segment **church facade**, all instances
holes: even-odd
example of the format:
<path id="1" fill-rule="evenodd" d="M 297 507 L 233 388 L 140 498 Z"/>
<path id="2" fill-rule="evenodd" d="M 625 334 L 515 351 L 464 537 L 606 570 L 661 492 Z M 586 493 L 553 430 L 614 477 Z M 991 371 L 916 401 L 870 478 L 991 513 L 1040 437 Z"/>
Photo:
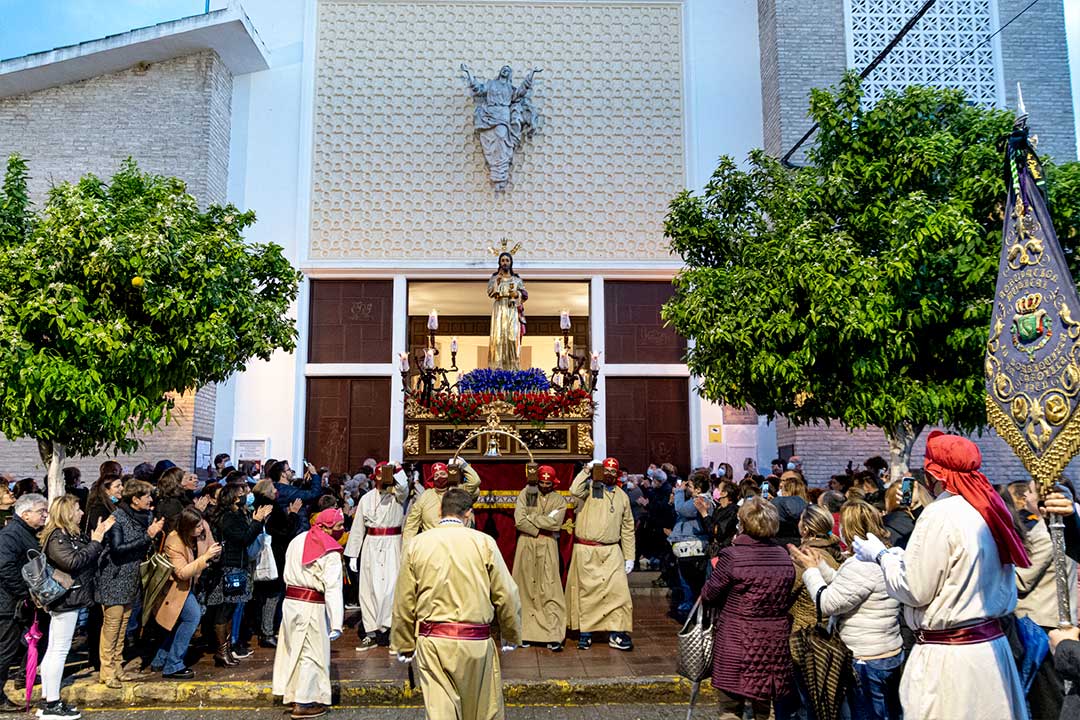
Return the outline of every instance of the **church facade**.
<path id="1" fill-rule="evenodd" d="M 682 358 L 686 343 L 662 324 L 659 312 L 680 266 L 662 236 L 667 203 L 679 190 L 703 186 L 722 153 L 741 158 L 755 146 L 782 155 L 804 131 L 808 89 L 833 83 L 847 67 L 862 67 L 903 15 L 860 0 L 730 0 L 458 0 L 244 0 L 198 16 L 0 63 L 0 153 L 19 152 L 28 160 L 39 199 L 51 183 L 93 172 L 107 176 L 130 154 L 145 169 L 182 177 L 201 204 L 229 201 L 258 215 L 250 240 L 279 243 L 305 275 L 295 312 L 300 333 L 298 351 L 255 364 L 226 383 L 181 396 L 177 423 L 149 436 L 145 450 L 124 463 L 168 456 L 182 466 L 198 467 L 219 451 L 241 459 L 289 458 L 352 473 L 366 457 L 399 456 L 407 438 L 401 353 L 414 355 L 433 340 L 446 367 L 452 342 L 459 371 L 486 366 L 491 304 L 485 289 L 501 247 L 518 247 L 513 264 L 529 292 L 522 365 L 551 370 L 565 312 L 574 348 L 599 357 L 591 453 L 618 455 L 633 472 L 652 462 L 692 466 L 800 453 L 813 481 L 885 450 L 881 433 L 790 427 L 781 419 L 770 424 L 751 409 L 720 407 L 700 400 Z M 1019 77 L 1031 115 L 1047 118 L 1043 147 L 1058 158 L 1076 156 L 1061 0 L 1037 6 L 1042 52 L 1037 69 L 1007 33 L 982 43 L 1009 13 L 1006 0 L 944 0 L 897 65 L 883 65 L 872 91 L 925 79 L 928 61 L 949 69 L 941 76 L 989 105 L 1010 104 Z M 515 87 L 534 69 L 527 109 L 532 131 L 519 139 L 505 183 L 494 183 L 462 63 L 483 83 L 509 67 Z M 42 474 L 31 442 L 0 442 L 0 469 L 20 476 Z M 988 456 L 1009 462 L 1003 442 L 989 435 L 982 440 Z M 434 335 L 427 329 L 432 310 L 440 318 Z"/>

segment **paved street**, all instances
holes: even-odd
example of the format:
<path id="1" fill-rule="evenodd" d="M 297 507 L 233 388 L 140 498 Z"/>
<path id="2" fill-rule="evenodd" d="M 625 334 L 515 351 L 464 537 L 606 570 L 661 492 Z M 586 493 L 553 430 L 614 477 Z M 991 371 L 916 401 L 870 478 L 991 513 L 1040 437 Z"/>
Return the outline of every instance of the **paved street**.
<path id="1" fill-rule="evenodd" d="M 507 720 L 646 720 L 682 720 L 686 714 L 686 705 L 631 705 L 599 706 L 520 707 L 507 708 Z M 235 720 L 240 717 L 246 720 L 280 720 L 284 717 L 280 708 L 234 708 L 218 710 L 168 708 L 168 720 Z M 347 709 L 337 708 L 327 717 L 336 720 L 424 720 L 423 710 L 419 708 L 385 708 L 375 709 L 363 708 Z M 152 708 L 138 711 L 98 711 L 84 710 L 84 717 L 94 720 L 146 720 L 158 716 L 167 708 Z M 715 707 L 704 705 L 695 714 L 703 718 L 715 716 Z"/>

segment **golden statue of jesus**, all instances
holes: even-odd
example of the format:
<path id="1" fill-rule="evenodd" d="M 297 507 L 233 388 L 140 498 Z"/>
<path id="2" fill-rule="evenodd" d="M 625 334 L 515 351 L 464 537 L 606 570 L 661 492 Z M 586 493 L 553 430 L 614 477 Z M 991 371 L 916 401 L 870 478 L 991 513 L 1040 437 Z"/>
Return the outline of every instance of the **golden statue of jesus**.
<path id="1" fill-rule="evenodd" d="M 499 255 L 499 269 L 490 277 L 487 291 L 493 302 L 489 340 L 489 368 L 495 369 L 520 370 L 520 357 L 521 339 L 525 333 L 524 303 L 528 297 L 523 281 L 513 269 L 513 258 L 510 253 L 504 252 Z"/>

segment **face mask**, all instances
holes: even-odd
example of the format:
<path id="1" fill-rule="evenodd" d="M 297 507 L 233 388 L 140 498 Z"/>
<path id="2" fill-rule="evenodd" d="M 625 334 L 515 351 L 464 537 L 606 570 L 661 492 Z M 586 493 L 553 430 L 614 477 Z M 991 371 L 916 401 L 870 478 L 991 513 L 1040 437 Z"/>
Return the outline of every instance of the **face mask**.
<path id="1" fill-rule="evenodd" d="M 433 484 L 436 489 L 444 489 L 448 487 L 449 483 L 449 478 L 442 476 L 436 476 L 433 480 Z"/>
<path id="2" fill-rule="evenodd" d="M 787 470 L 792 471 L 796 469 L 796 467 L 795 463 L 790 462 L 786 464 L 786 468 Z"/>
<path id="3" fill-rule="evenodd" d="M 719 488 L 717 488 L 712 491 L 712 497 L 715 502 L 719 502 L 722 496 Z"/>
<path id="4" fill-rule="evenodd" d="M 115 504 L 116 503 L 119 501 L 119 498 L 112 496 L 109 497 L 110 501 Z"/>
<path id="5" fill-rule="evenodd" d="M 631 490 L 635 488 L 636 484 L 632 481 L 627 481 L 625 484 L 626 489 Z"/>
<path id="6" fill-rule="evenodd" d="M 246 505 L 250 508 L 254 506 L 255 501 L 255 497 L 253 493 L 248 493 L 246 497 Z"/>
<path id="7" fill-rule="evenodd" d="M 346 499 L 346 503 L 349 508 L 350 506 L 350 508 L 354 506 L 354 502 L 353 498 L 350 497 Z"/>
<path id="8" fill-rule="evenodd" d="M 344 534 L 344 528 L 334 528 L 329 531 L 330 536 L 334 539 L 339 540 Z"/>

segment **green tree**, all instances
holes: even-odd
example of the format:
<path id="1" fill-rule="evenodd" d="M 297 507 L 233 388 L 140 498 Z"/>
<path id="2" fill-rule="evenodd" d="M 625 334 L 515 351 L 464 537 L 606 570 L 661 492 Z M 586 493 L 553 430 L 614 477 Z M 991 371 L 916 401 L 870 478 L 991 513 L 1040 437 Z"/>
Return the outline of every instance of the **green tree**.
<path id="1" fill-rule="evenodd" d="M 253 213 L 215 204 L 201 211 L 181 180 L 142 173 L 130 159 L 108 183 L 92 175 L 52 188 L 41 211 L 33 210 L 27 191 L 27 166 L 19 156 L 9 157 L 0 200 L 0 431 L 9 438 L 33 437 L 49 470 L 49 493 L 63 495 L 61 468 L 65 456 L 136 451 L 139 435 L 169 421 L 175 394 L 227 379 L 253 358 L 268 359 L 276 349 L 293 350 L 297 334 L 288 310 L 297 296 L 299 277 L 277 245 L 245 244 L 241 233 L 256 220 Z"/>
<path id="2" fill-rule="evenodd" d="M 848 74 L 836 88 L 811 92 L 810 114 L 820 127 L 806 166 L 789 170 L 760 150 L 751 153 L 745 170 L 725 156 L 701 195 L 683 192 L 672 202 L 664 231 L 687 265 L 675 281 L 676 290 L 662 317 L 692 342 L 686 358 L 705 398 L 738 406 L 751 405 L 771 418 L 781 414 L 795 424 L 839 421 L 848 428 L 880 426 L 888 439 L 894 476 L 906 471 L 912 445 L 923 428 L 934 423 L 969 432 L 985 426 L 983 361 L 1000 247 L 1005 192 L 1002 141 L 1013 125 L 1013 113 L 970 105 L 959 91 L 913 86 L 867 106 L 856 75 Z M 1048 167 L 1048 191 L 1055 223 L 1071 262 L 1080 224 L 1080 164 Z"/>

